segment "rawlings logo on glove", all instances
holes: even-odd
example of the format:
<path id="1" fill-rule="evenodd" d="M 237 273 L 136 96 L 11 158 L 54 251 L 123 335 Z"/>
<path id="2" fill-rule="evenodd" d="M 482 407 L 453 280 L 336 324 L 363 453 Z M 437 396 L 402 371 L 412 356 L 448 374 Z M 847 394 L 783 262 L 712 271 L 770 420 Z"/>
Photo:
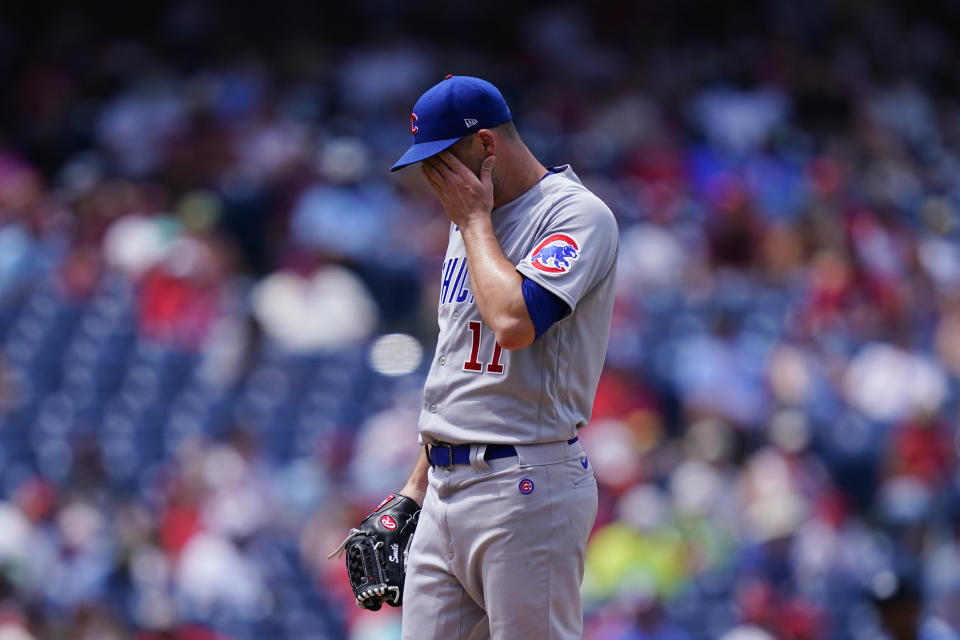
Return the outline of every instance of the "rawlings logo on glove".
<path id="1" fill-rule="evenodd" d="M 328 558 L 340 557 L 345 551 L 348 576 L 359 608 L 378 611 L 384 602 L 397 608 L 402 605 L 403 587 L 410 544 L 418 521 L 420 509 L 416 502 L 400 494 L 392 494 L 362 521 L 359 528 L 351 529 L 345 541 Z M 388 548 L 390 552 L 389 558 L 385 553 Z"/>

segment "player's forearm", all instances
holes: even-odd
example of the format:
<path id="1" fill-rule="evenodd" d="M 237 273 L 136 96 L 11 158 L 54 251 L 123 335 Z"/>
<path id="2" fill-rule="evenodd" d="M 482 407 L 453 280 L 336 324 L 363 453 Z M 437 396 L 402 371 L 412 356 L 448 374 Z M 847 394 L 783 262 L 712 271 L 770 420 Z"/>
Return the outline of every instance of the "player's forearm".
<path id="1" fill-rule="evenodd" d="M 408 480 L 400 492 L 403 495 L 414 500 L 418 504 L 422 506 L 427 489 L 429 464 L 426 457 L 425 451 L 422 447 L 413 470 Z"/>
<path id="2" fill-rule="evenodd" d="M 490 220 L 486 218 L 461 229 L 466 249 L 472 292 L 479 310 L 486 324 L 493 331 L 500 346 L 510 351 L 531 345 L 535 337 L 535 328 L 530 318 L 522 292 L 523 277 L 516 271 L 515 265 L 508 260 L 494 234 Z"/>

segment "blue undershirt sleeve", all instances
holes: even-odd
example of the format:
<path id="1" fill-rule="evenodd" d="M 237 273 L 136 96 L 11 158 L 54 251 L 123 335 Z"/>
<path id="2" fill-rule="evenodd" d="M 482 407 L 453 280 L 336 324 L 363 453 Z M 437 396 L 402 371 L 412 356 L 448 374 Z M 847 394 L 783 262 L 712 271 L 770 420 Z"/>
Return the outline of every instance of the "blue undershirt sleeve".
<path id="1" fill-rule="evenodd" d="M 535 328 L 535 339 L 537 339 L 557 321 L 567 316 L 570 312 L 569 306 L 558 297 L 532 280 L 524 277 L 522 284 L 522 292 L 530 318 Z"/>

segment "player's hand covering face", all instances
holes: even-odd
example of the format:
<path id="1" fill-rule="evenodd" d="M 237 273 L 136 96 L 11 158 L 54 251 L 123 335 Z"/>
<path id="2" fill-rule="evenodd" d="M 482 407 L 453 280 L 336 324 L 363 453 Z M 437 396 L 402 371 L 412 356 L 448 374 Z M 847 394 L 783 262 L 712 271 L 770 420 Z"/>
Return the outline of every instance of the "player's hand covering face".
<path id="1" fill-rule="evenodd" d="M 493 194 L 492 173 L 495 162 L 495 156 L 489 156 L 482 162 L 479 178 L 451 152 L 444 151 L 423 161 L 421 165 L 422 172 L 440 199 L 445 211 L 452 222 L 459 227 L 467 228 L 476 216 L 489 216 L 493 208 L 494 199 Z"/>

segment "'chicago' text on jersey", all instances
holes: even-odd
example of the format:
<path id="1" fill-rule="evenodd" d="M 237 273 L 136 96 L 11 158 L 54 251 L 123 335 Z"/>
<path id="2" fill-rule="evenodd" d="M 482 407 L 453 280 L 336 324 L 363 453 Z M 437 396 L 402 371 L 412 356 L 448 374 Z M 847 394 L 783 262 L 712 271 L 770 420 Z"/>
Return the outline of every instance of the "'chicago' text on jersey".
<path id="1" fill-rule="evenodd" d="M 445 262 L 442 269 L 442 277 L 440 297 L 440 304 L 443 305 L 455 302 L 462 303 L 469 299 L 469 304 L 474 304 L 474 297 L 469 288 L 468 270 L 466 256 L 449 258 Z"/>

